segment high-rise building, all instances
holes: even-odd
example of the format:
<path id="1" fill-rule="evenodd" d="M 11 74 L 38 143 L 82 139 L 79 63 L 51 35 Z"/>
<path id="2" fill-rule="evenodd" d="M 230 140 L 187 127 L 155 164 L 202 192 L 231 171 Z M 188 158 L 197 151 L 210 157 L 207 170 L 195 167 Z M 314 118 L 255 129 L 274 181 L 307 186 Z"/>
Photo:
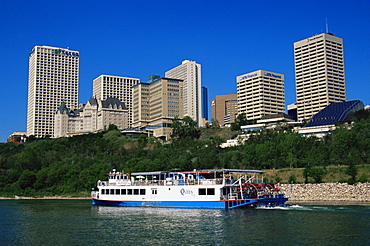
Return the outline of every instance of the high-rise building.
<path id="1" fill-rule="evenodd" d="M 212 100 L 212 120 L 213 120 L 212 124 L 216 124 L 215 123 L 216 120 L 220 126 L 224 126 L 225 124 L 229 124 L 235 122 L 235 119 L 238 112 L 238 107 L 237 94 L 229 94 L 227 95 L 218 95 L 217 94 L 216 99 Z"/>
<path id="2" fill-rule="evenodd" d="M 171 78 L 183 80 L 184 84 L 184 116 L 190 116 L 193 120 L 197 121 L 199 126 L 203 126 L 202 115 L 201 84 L 202 86 L 201 77 L 201 65 L 193 61 L 187 60 L 183 60 L 182 64 L 166 72 L 165 75 L 166 78 Z"/>
<path id="3" fill-rule="evenodd" d="M 124 103 L 128 110 L 128 121 L 129 127 L 131 127 L 132 121 L 132 87 L 140 82 L 140 80 L 136 78 L 123 77 L 119 76 L 101 75 L 95 79 L 94 78 L 93 85 L 93 96 L 98 100 L 105 100 L 110 97 L 119 99 L 120 101 Z"/>
<path id="4" fill-rule="evenodd" d="M 203 119 L 208 120 L 208 89 L 204 86 L 202 86 L 201 89 L 202 89 L 202 93 L 200 94 L 202 94 L 201 99 L 202 97 L 202 118 L 205 118 Z"/>
<path id="5" fill-rule="evenodd" d="M 35 46 L 31 51 L 29 55 L 29 70 L 28 89 L 27 136 L 33 135 L 38 138 L 42 137 L 53 136 L 54 132 L 54 116 L 59 106 L 64 102 L 68 108 L 75 109 L 78 105 L 79 77 L 79 52 L 66 49 L 47 46 Z"/>
<path id="6" fill-rule="evenodd" d="M 301 121 L 305 120 L 308 121 L 314 115 L 331 103 L 346 101 L 346 92 L 344 68 L 343 43 L 342 39 L 334 36 L 330 33 L 323 33 L 294 43 L 295 77 L 296 75 L 296 92 L 298 120 Z"/>
<path id="7" fill-rule="evenodd" d="M 263 70 L 259 70 L 242 75 L 237 76 L 237 84 L 238 106 L 238 114 L 245 113 L 247 120 L 261 119 L 263 116 L 273 114 L 280 114 L 285 112 L 285 103 L 284 80 L 284 75 Z"/>
<path id="8" fill-rule="evenodd" d="M 153 75 L 149 77 L 149 82 L 141 82 L 133 86 L 133 127 L 145 129 L 150 129 L 151 133 L 156 137 L 167 139 L 169 138 L 172 131 L 172 123 L 174 118 L 183 118 L 183 80 L 168 78 L 163 78 L 159 76 Z"/>

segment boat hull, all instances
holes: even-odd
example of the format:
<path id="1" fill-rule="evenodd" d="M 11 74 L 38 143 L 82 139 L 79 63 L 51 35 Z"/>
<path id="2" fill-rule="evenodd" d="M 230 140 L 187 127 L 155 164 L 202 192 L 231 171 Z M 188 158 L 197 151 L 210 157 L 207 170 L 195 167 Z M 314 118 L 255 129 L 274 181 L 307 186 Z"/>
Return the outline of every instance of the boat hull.
<path id="1" fill-rule="evenodd" d="M 119 206 L 124 206 L 147 207 L 158 207 L 191 208 L 224 208 L 225 206 L 225 202 L 223 201 L 203 201 L 205 202 L 199 201 L 120 201 L 108 200 L 92 199 L 93 206 L 94 205 Z"/>
<path id="2" fill-rule="evenodd" d="M 111 206 L 122 206 L 145 207 L 158 207 L 181 208 L 199 208 L 230 209 L 246 207 L 255 207 L 260 205 L 265 206 L 272 204 L 279 206 L 285 206 L 285 202 L 287 201 L 287 198 L 267 199 L 261 199 L 263 200 L 255 199 L 245 199 L 231 200 L 209 201 L 138 201 L 116 200 L 104 200 L 100 199 L 92 198 L 92 205 Z"/>

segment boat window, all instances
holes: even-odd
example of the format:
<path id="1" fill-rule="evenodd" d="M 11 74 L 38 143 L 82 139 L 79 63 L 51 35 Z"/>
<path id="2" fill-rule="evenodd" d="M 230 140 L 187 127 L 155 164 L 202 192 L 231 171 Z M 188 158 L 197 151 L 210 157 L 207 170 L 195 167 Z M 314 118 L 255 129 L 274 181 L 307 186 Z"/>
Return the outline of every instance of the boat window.
<path id="1" fill-rule="evenodd" d="M 139 195 L 139 189 L 134 189 L 134 195 Z"/>
<path id="2" fill-rule="evenodd" d="M 116 193 L 114 194 L 119 195 L 120 195 L 120 189 L 116 189 Z"/>
<path id="3" fill-rule="evenodd" d="M 126 189 L 121 189 L 121 195 L 126 195 Z"/>
<path id="4" fill-rule="evenodd" d="M 199 188 L 198 192 L 200 196 L 201 195 L 206 195 L 206 189 L 204 188 Z"/>
<path id="5" fill-rule="evenodd" d="M 157 194 L 157 189 L 152 189 L 152 194 L 155 195 Z"/>
<path id="6" fill-rule="evenodd" d="M 101 194 L 104 195 L 105 193 L 105 189 L 101 189 Z"/>
<path id="7" fill-rule="evenodd" d="M 145 189 L 140 189 L 140 195 L 145 195 Z"/>
<path id="8" fill-rule="evenodd" d="M 106 195 L 109 195 L 109 189 L 106 189 L 105 192 Z"/>
<path id="9" fill-rule="evenodd" d="M 132 189 L 127 189 L 127 195 L 132 195 Z"/>
<path id="10" fill-rule="evenodd" d="M 208 189 L 204 188 L 199 188 L 198 193 L 200 195 L 215 195 L 215 189 L 213 188 L 206 188 Z"/>
<path id="11" fill-rule="evenodd" d="M 110 195 L 114 195 L 114 189 L 110 189 Z"/>
<path id="12" fill-rule="evenodd" d="M 207 188 L 207 195 L 215 195 L 215 189 L 213 188 Z"/>

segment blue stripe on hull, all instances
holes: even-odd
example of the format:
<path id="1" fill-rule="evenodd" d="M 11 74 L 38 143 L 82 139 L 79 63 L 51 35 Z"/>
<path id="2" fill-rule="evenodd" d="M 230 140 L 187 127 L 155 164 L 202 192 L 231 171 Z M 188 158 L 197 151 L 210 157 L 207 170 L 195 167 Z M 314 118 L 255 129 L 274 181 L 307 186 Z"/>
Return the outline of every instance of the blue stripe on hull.
<path id="1" fill-rule="evenodd" d="M 156 202 L 131 201 L 118 201 L 106 200 L 92 199 L 93 206 L 94 205 L 98 205 L 119 206 L 128 206 L 149 207 L 162 207 L 195 208 L 225 208 L 225 201 L 209 201 L 203 202 L 199 201 L 195 202 L 176 202 L 172 201 L 166 202 L 162 201 Z"/>
<path id="2" fill-rule="evenodd" d="M 150 201 L 120 201 L 108 200 L 92 199 L 92 204 L 95 205 L 118 206 L 124 206 L 147 207 L 161 207 L 184 208 L 210 208 L 229 209 L 245 207 L 258 205 L 275 206 L 285 206 L 285 202 L 289 199 L 287 198 L 282 197 L 278 198 L 271 198 L 249 199 L 232 200 L 214 201 L 186 201 L 188 202 L 180 201 L 160 201 L 156 202 Z"/>
<path id="3" fill-rule="evenodd" d="M 259 199 L 259 205 L 272 206 L 286 206 L 286 204 L 285 204 L 288 200 L 288 198 L 282 197 L 278 198 L 263 198 Z"/>

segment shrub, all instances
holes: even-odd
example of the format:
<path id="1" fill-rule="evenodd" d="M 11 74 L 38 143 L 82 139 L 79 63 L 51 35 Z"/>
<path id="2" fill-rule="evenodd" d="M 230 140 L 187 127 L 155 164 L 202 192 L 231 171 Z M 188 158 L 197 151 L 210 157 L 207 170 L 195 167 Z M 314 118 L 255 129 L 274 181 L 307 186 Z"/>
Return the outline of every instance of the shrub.
<path id="1" fill-rule="evenodd" d="M 297 183 L 296 178 L 297 177 L 293 174 L 291 175 L 290 176 L 288 180 L 288 183 Z"/>

